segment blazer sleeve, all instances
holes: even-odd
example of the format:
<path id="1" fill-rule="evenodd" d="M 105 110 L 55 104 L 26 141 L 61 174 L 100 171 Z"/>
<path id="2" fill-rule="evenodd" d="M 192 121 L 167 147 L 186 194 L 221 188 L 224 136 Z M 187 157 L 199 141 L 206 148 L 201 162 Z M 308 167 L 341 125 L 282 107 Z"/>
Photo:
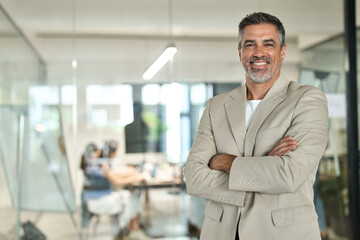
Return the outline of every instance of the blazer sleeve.
<path id="1" fill-rule="evenodd" d="M 296 149 L 281 156 L 266 156 L 238 157 L 233 161 L 229 176 L 229 189 L 243 191 L 258 192 L 270 194 L 295 193 L 302 185 L 307 180 L 312 176 L 313 177 L 327 144 L 328 136 L 328 113 L 326 97 L 318 88 L 308 88 L 299 99 L 294 110 L 291 124 L 284 136 L 293 136 L 298 142 Z"/>
<path id="2" fill-rule="evenodd" d="M 192 147 L 189 154 L 184 170 L 184 174 L 186 181 L 186 186 L 188 194 L 191 195 L 204 198 L 218 202 L 224 203 L 237 206 L 242 206 L 245 194 L 245 192 L 239 191 L 234 191 L 229 189 L 229 176 L 225 173 L 221 171 L 212 170 L 207 166 L 210 160 L 217 152 L 211 123 L 210 110 L 212 98 L 210 99 L 207 104 L 200 121 L 198 131 Z"/>

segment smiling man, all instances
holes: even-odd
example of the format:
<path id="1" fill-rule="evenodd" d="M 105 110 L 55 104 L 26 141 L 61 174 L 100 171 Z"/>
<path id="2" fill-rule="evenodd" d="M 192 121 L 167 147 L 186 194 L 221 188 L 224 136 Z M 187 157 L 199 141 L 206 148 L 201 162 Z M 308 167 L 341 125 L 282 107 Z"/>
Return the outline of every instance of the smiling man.
<path id="1" fill-rule="evenodd" d="M 318 165 L 326 146 L 328 137 L 328 115 L 326 98 L 319 89 L 309 86 L 301 86 L 280 74 L 281 66 L 286 54 L 285 31 L 279 19 L 269 14 L 258 12 L 246 16 L 239 24 L 239 56 L 246 73 L 244 85 L 230 92 L 219 95 L 209 100 L 201 118 L 197 135 L 189 155 L 185 168 L 187 191 L 191 195 L 205 198 L 209 200 L 205 209 L 205 218 L 201 234 L 201 240 L 305 240 L 321 240 L 313 200 L 313 185 Z"/>

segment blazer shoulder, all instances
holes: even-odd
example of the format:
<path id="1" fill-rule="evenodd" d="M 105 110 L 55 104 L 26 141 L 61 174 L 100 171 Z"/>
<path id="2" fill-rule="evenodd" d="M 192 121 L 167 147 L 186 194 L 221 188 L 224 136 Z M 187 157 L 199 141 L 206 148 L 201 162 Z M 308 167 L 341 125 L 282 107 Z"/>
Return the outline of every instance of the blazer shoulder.
<path id="1" fill-rule="evenodd" d="M 302 85 L 296 82 L 292 81 L 291 81 L 288 88 L 288 92 L 291 93 L 296 93 L 301 96 L 306 95 L 314 95 L 312 94 L 319 95 L 325 97 L 325 94 L 319 88 L 309 85 Z"/>

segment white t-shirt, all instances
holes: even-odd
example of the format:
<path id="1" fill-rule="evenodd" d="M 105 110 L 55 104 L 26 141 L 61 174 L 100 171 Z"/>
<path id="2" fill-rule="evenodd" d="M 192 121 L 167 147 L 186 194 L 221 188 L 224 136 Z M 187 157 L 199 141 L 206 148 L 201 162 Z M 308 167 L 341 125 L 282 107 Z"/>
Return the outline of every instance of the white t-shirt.
<path id="1" fill-rule="evenodd" d="M 246 103 L 246 128 L 247 130 L 251 122 L 255 112 L 258 106 L 261 102 L 263 100 L 247 100 Z"/>

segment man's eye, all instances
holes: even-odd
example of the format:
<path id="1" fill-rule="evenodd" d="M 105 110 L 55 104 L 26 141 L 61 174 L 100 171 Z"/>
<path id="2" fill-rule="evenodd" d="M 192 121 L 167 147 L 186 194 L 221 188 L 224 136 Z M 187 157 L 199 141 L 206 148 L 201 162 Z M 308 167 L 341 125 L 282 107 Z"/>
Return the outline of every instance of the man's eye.
<path id="1" fill-rule="evenodd" d="M 250 47 L 254 46 L 254 44 L 245 44 L 245 47 Z"/>
<path id="2" fill-rule="evenodd" d="M 272 47 L 275 45 L 271 43 L 267 43 L 266 45 L 265 43 L 265 46 Z"/>

